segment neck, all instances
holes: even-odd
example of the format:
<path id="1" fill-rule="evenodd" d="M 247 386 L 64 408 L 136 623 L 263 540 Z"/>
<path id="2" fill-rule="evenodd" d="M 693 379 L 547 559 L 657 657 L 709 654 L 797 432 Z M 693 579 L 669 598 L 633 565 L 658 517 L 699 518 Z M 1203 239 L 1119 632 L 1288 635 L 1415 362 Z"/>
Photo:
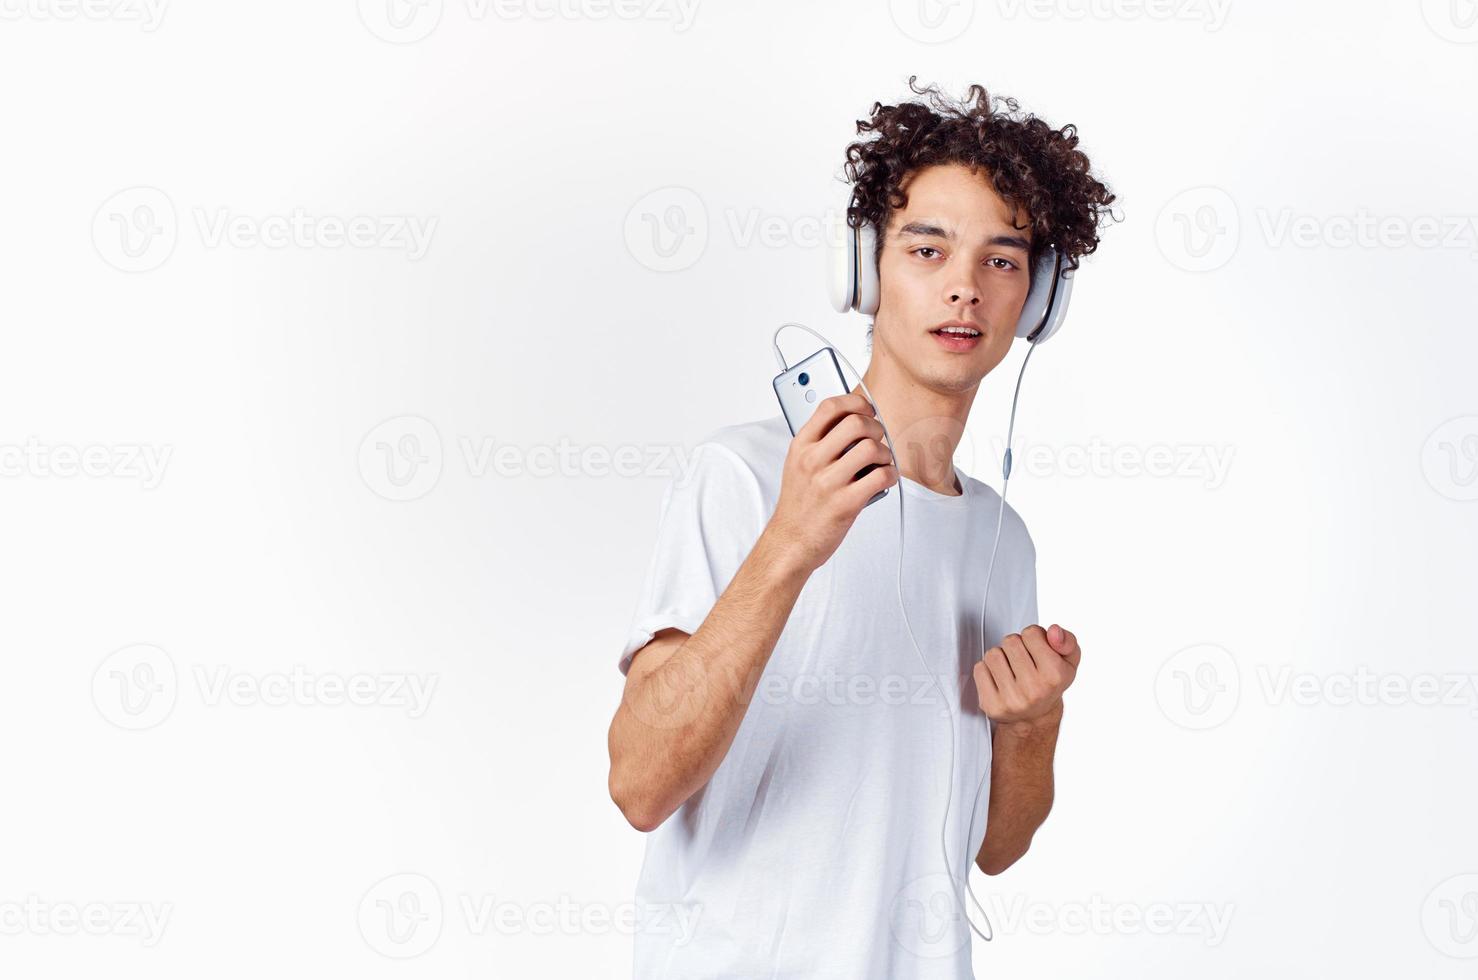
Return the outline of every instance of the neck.
<path id="1" fill-rule="evenodd" d="M 910 374 L 895 360 L 877 348 L 862 379 L 871 393 L 891 439 L 901 475 L 939 494 L 958 495 L 964 491 L 954 476 L 953 462 L 978 385 L 962 391 L 942 391 L 929 387 Z M 860 385 L 853 390 L 862 394 Z"/>

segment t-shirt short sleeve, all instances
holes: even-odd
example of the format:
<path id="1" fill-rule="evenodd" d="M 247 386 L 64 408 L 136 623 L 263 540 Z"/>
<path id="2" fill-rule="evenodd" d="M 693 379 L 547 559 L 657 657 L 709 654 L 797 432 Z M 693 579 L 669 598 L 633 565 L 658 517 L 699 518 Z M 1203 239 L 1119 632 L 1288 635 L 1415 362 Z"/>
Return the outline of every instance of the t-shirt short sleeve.
<path id="1" fill-rule="evenodd" d="M 721 443 L 706 441 L 697 444 L 681 471 L 666 488 L 661 503 L 656 541 L 640 596 L 617 666 L 625 676 L 635 654 L 663 628 L 677 628 L 691 635 L 696 632 L 753 547 L 764 527 L 760 484 L 739 454 Z"/>
<path id="2" fill-rule="evenodd" d="M 1027 544 L 1028 560 L 1025 564 L 1023 575 L 1022 600 L 1018 617 L 1018 625 L 1012 630 L 1018 632 L 1030 625 L 1039 623 L 1038 595 L 1035 548 L 1028 537 Z"/>
<path id="3" fill-rule="evenodd" d="M 1007 505 L 997 565 L 994 569 L 991 590 L 992 601 L 991 632 L 985 639 L 987 646 L 997 645 L 1005 635 L 1019 632 L 1039 621 L 1035 544 L 1018 512 Z"/>

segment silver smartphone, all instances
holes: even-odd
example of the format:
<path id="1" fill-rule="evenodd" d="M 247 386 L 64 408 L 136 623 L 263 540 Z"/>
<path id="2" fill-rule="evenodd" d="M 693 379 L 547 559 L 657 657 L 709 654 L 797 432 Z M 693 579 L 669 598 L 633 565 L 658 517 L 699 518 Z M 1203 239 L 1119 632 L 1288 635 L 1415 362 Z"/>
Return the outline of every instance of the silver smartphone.
<path id="1" fill-rule="evenodd" d="M 828 346 L 794 365 L 774 378 L 773 386 L 793 437 L 809 421 L 821 399 L 850 393 L 834 350 Z M 856 474 L 855 479 L 861 479 L 880 464 L 869 464 Z M 888 492 L 888 488 L 884 488 L 869 499 L 865 507 L 883 498 Z M 855 442 L 846 447 L 849 451 Z"/>

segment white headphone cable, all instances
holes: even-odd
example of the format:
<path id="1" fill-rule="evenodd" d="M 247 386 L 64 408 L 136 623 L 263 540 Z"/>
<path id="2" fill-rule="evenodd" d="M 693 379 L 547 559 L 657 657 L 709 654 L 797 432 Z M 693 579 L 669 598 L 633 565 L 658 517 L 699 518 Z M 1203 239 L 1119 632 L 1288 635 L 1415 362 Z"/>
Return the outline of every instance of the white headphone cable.
<path id="1" fill-rule="evenodd" d="M 1011 446 L 1020 391 L 1027 364 L 1036 346 L 1036 342 L 1031 342 L 1020 368 L 1012 399 L 1005 450 L 1003 455 L 1002 472 L 1003 478 L 997 522 L 981 607 L 981 652 L 979 660 L 983 660 L 986 640 L 986 613 L 995 560 L 1000 539 L 1012 465 L 1012 455 Z M 987 769 L 978 786 L 970 807 L 970 821 L 966 838 L 967 843 L 972 840 L 976 805 L 991 770 Z M 987 913 L 974 893 L 969 881 L 969 867 L 965 872 L 965 888 L 990 930 L 990 924 Z M 987 730 L 993 740 L 994 724 L 987 718 Z M 988 941 L 993 938 L 993 928 L 991 934 L 981 936 Z M 952 761 L 950 790 L 953 783 L 953 765 Z M 955 746 L 952 740 L 952 760 Z M 947 796 L 946 815 L 949 805 Z"/>
<path id="2" fill-rule="evenodd" d="M 984 654 L 985 613 L 1000 536 L 1011 467 L 1011 441 L 1022 378 L 1035 345 L 1033 341 L 1022 364 L 1013 396 L 1003 467 L 1003 481 L 1000 506 L 981 608 L 982 658 Z M 778 342 L 779 333 L 789 326 L 809 333 L 831 348 L 856 378 L 884 431 L 884 438 L 901 481 L 902 477 L 893 444 L 876 402 L 861 375 L 840 350 L 821 334 L 803 324 L 788 322 L 780 325 L 772 336 L 772 343 L 782 371 L 790 370 Z M 947 848 L 947 823 L 951 805 L 958 737 L 956 717 L 950 703 L 950 696 L 936 683 L 950 720 L 951 749 L 944 817 L 940 831 L 941 853 L 955 899 L 961 902 Z M 900 484 L 897 488 L 899 511 L 899 555 L 896 583 L 899 603 L 906 629 L 916 655 L 927 676 L 932 678 L 911 627 L 902 591 L 904 544 L 903 490 Z M 987 914 L 970 887 L 968 866 L 965 872 L 965 888 L 985 922 L 988 932 L 981 932 L 966 914 L 966 924 L 985 941 L 993 940 L 993 931 Z M 966 840 L 967 846 L 973 835 L 975 804 L 989 774 L 988 769 L 978 786 L 972 806 Z"/>

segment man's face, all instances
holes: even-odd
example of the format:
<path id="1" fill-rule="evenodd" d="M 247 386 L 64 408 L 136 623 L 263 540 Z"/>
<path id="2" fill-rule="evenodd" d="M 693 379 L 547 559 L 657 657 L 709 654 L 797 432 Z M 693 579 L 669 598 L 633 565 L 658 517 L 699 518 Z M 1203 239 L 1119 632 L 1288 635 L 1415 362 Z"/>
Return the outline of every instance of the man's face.
<path id="1" fill-rule="evenodd" d="M 962 164 L 930 166 L 911 176 L 902 187 L 908 198 L 906 207 L 890 214 L 880 258 L 880 300 L 873 333 L 874 357 L 880 350 L 926 387 L 945 392 L 970 390 L 1007 355 L 1030 284 L 1030 230 L 1014 226 L 1013 215 L 1027 221 L 996 193 L 984 172 L 973 172 Z M 947 339 L 936 331 L 947 321 L 964 322 L 981 332 L 975 341 Z"/>

